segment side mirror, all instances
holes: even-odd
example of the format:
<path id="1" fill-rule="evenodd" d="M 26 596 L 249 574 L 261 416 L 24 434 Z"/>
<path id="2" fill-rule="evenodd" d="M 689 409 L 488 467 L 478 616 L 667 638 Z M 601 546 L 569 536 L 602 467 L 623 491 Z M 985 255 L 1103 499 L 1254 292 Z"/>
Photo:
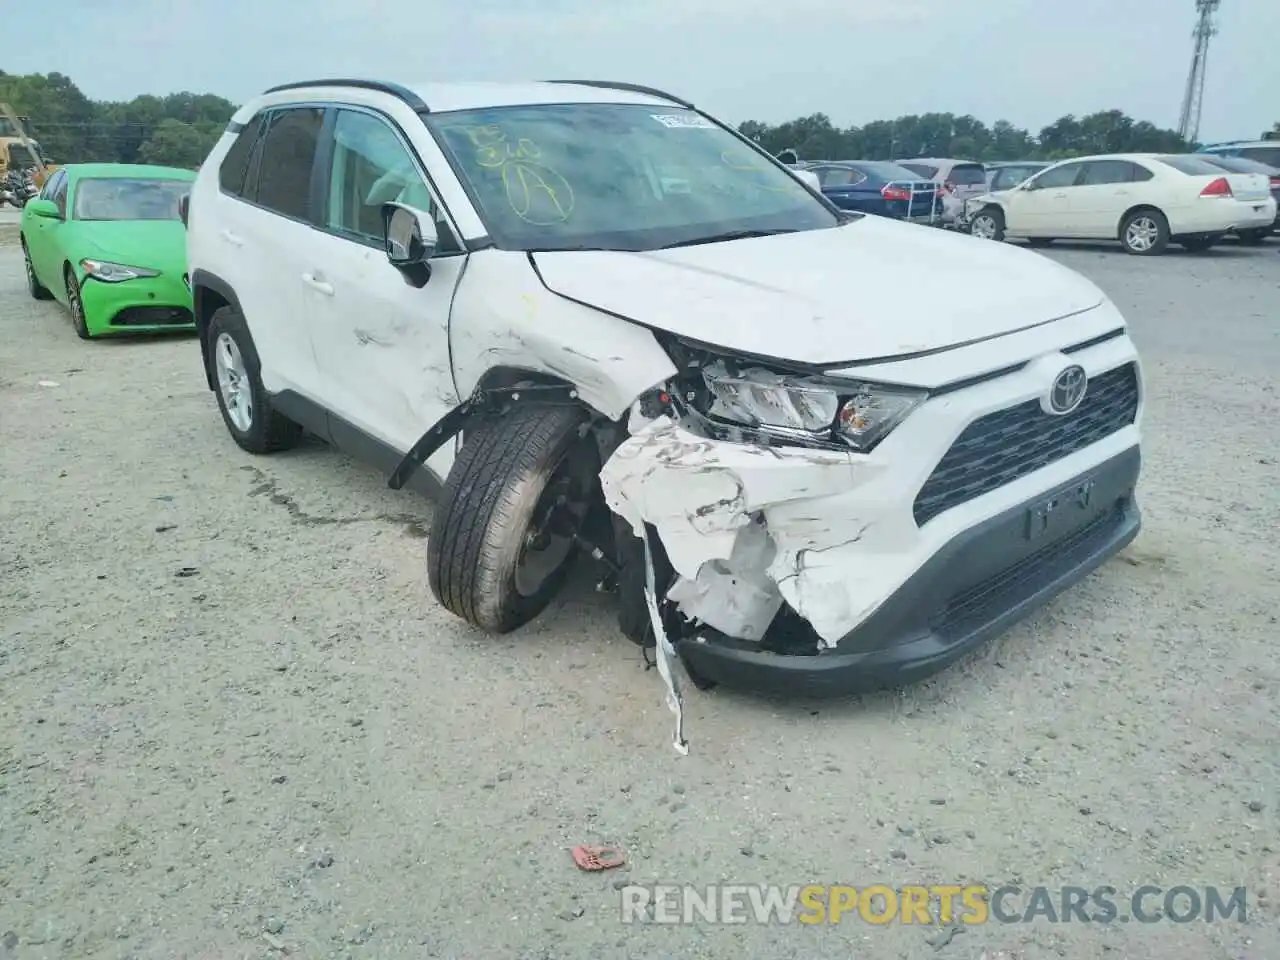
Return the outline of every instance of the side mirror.
<path id="1" fill-rule="evenodd" d="M 34 216 L 49 219 L 62 220 L 62 215 L 54 201 L 43 198 L 34 198 L 26 203 L 26 209 Z"/>
<path id="2" fill-rule="evenodd" d="M 178 207 L 179 217 L 184 226 L 188 226 L 190 207 L 190 194 L 186 193 L 181 196 L 178 202 Z"/>
<path id="3" fill-rule="evenodd" d="M 401 271 L 408 283 L 420 287 L 426 283 L 431 273 L 430 260 L 435 255 L 439 240 L 438 232 L 434 221 L 429 214 L 399 203 L 389 202 L 382 205 L 384 232 L 384 250 L 390 264 Z"/>

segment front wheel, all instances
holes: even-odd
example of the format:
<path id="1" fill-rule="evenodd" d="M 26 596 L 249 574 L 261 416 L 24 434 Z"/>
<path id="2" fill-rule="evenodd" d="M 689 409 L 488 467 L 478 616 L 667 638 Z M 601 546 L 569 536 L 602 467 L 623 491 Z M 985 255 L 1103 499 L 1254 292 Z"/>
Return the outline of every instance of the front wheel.
<path id="1" fill-rule="evenodd" d="M 536 617 L 550 602 L 566 578 L 577 552 L 577 536 L 597 492 L 598 458 L 591 443 L 581 435 L 588 413 L 577 406 L 532 406 L 471 424 L 434 513 L 428 543 L 428 581 L 433 595 L 446 609 L 478 628 L 494 634 L 512 631 Z"/>
<path id="2" fill-rule="evenodd" d="M 1169 242 L 1169 227 L 1167 219 L 1160 211 L 1152 209 L 1134 211 L 1125 218 L 1120 228 L 1120 240 L 1126 252 L 1133 255 L 1144 256 L 1158 255 L 1164 252 Z"/>
<path id="3" fill-rule="evenodd" d="M 1005 234 L 1005 220 L 1003 212 L 998 207 L 990 206 L 984 208 L 974 215 L 969 224 L 969 232 L 974 237 L 996 241 L 1003 241 Z"/>
<path id="4" fill-rule="evenodd" d="M 81 339 L 86 340 L 91 339 L 92 334 L 88 330 L 81 289 L 77 279 L 72 269 L 67 267 L 65 277 L 68 304 L 76 334 Z"/>
<path id="5" fill-rule="evenodd" d="M 25 240 L 21 243 L 24 260 L 26 278 L 29 294 L 34 300 L 47 300 L 52 299 L 52 293 L 39 282 Z"/>

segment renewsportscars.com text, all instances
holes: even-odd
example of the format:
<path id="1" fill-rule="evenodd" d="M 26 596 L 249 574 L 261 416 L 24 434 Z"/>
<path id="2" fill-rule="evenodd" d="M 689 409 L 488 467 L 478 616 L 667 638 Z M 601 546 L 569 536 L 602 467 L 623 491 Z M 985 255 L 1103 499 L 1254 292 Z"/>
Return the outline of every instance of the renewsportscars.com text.
<path id="1" fill-rule="evenodd" d="M 791 886 L 741 885 L 683 886 L 679 885 L 627 886 L 621 888 L 621 918 L 624 923 L 644 922 L 670 924 L 834 924 L 852 920 L 879 925 L 894 923 L 931 925 L 936 924 L 1129 923 L 1246 921 L 1246 888 L 1141 886 L 1126 894 L 1111 886 L 1024 887 L 1009 885 L 994 888 L 978 885 L 865 886 L 808 884 Z"/>

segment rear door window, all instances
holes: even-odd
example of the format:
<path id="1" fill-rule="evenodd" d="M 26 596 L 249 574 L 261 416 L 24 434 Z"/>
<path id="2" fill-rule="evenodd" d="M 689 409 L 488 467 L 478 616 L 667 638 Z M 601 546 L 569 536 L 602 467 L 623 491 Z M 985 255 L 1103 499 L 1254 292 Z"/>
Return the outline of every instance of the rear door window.
<path id="1" fill-rule="evenodd" d="M 285 216 L 304 221 L 311 221 L 311 183 L 318 142 L 325 111 L 318 107 L 296 107 L 274 111 L 263 142 L 256 191 L 256 203 Z"/>
<path id="2" fill-rule="evenodd" d="M 1086 163 L 1084 175 L 1081 181 L 1081 185 L 1099 185 L 1116 184 L 1132 182 L 1135 178 L 1133 164 L 1126 161 L 1114 160 L 1101 160 Z"/>
<path id="3" fill-rule="evenodd" d="M 222 161 L 219 170 L 219 183 L 222 191 L 235 196 L 244 196 L 246 177 L 254 147 L 262 130 L 265 115 L 261 113 L 251 119 L 242 130 Z"/>

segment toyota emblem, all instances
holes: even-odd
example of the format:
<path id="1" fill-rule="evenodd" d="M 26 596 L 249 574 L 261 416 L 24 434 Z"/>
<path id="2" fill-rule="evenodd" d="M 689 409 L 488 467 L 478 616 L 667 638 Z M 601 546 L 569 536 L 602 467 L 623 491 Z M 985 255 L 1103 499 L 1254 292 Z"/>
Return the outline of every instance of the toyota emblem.
<path id="1" fill-rule="evenodd" d="M 1086 371 L 1080 365 L 1072 365 L 1062 370 L 1053 381 L 1047 396 L 1047 407 L 1050 412 L 1057 415 L 1064 415 L 1072 412 L 1080 405 L 1086 394 L 1088 382 Z"/>

